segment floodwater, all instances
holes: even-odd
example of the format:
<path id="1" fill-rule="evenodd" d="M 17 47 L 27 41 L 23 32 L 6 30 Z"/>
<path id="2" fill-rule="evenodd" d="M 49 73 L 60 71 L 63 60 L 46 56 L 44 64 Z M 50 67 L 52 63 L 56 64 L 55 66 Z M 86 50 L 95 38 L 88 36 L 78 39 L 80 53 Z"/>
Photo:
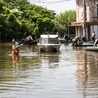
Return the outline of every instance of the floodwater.
<path id="1" fill-rule="evenodd" d="M 20 54 L 17 61 L 15 63 L 12 59 L 11 52 L 11 43 L 1 43 L 0 46 L 0 98 L 98 98 L 98 52 L 90 51 L 85 51 L 85 49 L 81 47 L 76 49 L 71 46 L 71 44 L 62 44 L 60 48 L 60 52 L 54 53 L 42 53 L 38 52 L 38 50 L 37 46 L 28 46 L 24 45 L 20 47 Z"/>

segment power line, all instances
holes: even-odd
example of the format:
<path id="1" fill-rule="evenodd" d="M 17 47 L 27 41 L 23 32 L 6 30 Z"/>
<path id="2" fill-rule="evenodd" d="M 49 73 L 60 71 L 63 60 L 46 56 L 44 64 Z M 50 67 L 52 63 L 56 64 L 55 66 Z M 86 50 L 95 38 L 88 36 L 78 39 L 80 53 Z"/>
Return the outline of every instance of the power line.
<path id="1" fill-rule="evenodd" d="M 71 0 L 59 0 L 61 1 L 56 1 L 46 2 L 38 1 L 41 3 L 57 3 L 69 1 Z"/>
<path id="2" fill-rule="evenodd" d="M 60 1 L 55 1 L 47 2 L 39 1 L 39 2 L 44 4 L 47 5 L 51 4 L 60 3 L 68 1 L 71 1 L 69 0 L 58 0 Z M 44 6 L 43 4 L 42 6 Z"/>

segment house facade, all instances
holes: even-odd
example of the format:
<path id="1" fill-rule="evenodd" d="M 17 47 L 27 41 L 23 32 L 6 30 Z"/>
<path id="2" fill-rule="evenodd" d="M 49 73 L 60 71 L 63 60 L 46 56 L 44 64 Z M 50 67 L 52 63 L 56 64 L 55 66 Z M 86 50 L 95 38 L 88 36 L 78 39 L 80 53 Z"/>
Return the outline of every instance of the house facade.
<path id="1" fill-rule="evenodd" d="M 91 41 L 91 37 L 93 32 L 95 32 L 95 38 L 98 38 L 98 0 L 76 0 L 76 22 L 71 23 L 71 26 L 75 26 L 76 33 L 76 37 L 77 36 L 83 37 L 85 34 L 85 36 L 87 40 L 87 41 Z M 84 24 L 85 21 L 86 26 L 85 27 L 86 32 L 83 32 Z M 85 1 L 85 11 L 84 8 L 84 2 L 82 1 Z M 84 17 L 86 20 L 84 21 Z M 84 14 L 85 13 L 87 14 Z"/>

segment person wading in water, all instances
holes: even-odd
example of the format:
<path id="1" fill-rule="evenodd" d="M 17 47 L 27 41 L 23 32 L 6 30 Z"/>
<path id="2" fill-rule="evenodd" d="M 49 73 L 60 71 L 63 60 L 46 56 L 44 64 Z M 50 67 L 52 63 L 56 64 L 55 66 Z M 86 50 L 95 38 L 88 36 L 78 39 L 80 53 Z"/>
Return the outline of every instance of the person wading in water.
<path id="1" fill-rule="evenodd" d="M 12 41 L 12 53 L 11 51 L 12 55 L 12 60 L 14 68 L 15 67 L 17 62 L 19 61 L 19 49 L 18 42 L 14 41 L 16 40 L 14 38 Z"/>

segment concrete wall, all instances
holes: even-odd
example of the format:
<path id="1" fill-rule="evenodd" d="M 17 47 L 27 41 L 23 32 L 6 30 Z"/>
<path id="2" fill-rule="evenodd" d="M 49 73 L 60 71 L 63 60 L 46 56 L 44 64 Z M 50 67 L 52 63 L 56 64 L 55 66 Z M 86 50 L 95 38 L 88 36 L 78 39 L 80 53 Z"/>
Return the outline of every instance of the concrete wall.
<path id="1" fill-rule="evenodd" d="M 87 18 L 86 22 L 98 22 L 98 18 L 96 17 L 98 17 L 97 12 L 97 8 L 98 0 L 85 0 L 86 6 L 86 10 Z M 83 24 L 84 17 L 83 2 L 83 0 L 76 0 L 76 22 L 82 22 Z M 98 25 L 93 25 L 95 26 L 91 26 L 87 27 L 87 29 L 86 36 L 88 40 L 90 39 L 93 31 L 95 31 L 96 37 L 97 39 L 98 37 Z M 83 34 L 83 30 L 82 29 L 84 28 L 81 27 L 76 28 L 79 30 L 77 30 L 78 32 L 77 31 L 78 36 L 82 36 Z"/>
<path id="2" fill-rule="evenodd" d="M 95 21 L 96 19 L 92 17 L 96 17 L 97 15 L 97 9 L 96 11 L 97 8 L 98 0 L 85 0 L 86 6 L 87 20 L 87 22 Z M 84 14 L 83 7 L 83 0 L 76 0 L 76 21 L 79 22 L 83 22 L 84 15 L 83 12 Z"/>

